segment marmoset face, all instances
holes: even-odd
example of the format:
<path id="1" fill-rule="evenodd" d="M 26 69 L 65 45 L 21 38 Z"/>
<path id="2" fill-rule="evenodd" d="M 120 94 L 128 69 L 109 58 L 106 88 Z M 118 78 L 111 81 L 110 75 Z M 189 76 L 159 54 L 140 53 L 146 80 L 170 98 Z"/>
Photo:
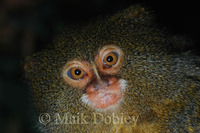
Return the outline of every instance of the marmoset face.
<path id="1" fill-rule="evenodd" d="M 85 89 L 85 92 L 81 97 L 83 103 L 99 111 L 112 110 L 113 110 L 118 107 L 119 104 L 123 97 L 123 93 L 126 87 L 126 81 L 123 79 L 117 78 L 117 75 L 122 66 L 123 61 L 123 57 L 124 55 L 122 50 L 118 47 L 114 45 L 105 45 L 99 50 L 95 56 L 94 61 L 91 62 L 86 60 L 74 60 L 68 61 L 64 67 L 62 72 L 63 80 L 68 84 L 75 89 Z"/>

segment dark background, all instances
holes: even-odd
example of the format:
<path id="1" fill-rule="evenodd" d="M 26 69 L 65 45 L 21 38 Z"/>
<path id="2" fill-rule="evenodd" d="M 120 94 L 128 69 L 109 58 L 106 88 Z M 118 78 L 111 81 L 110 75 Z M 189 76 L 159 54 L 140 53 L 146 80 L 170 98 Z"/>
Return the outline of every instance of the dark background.
<path id="1" fill-rule="evenodd" d="M 125 8 L 132 4 L 141 3 L 152 10 L 156 17 L 157 24 L 167 27 L 171 33 L 185 36 L 193 40 L 194 44 L 187 48 L 199 52 L 199 12 L 198 1 L 194 2 L 195 1 L 155 0 L 101 0 L 57 0 L 53 1 L 47 0 L 1 0 L 0 3 L 0 73 L 0 133 L 23 133 L 32 132 L 30 122 L 29 116 L 27 115 L 29 111 L 28 88 L 24 82 L 21 62 L 22 62 L 25 56 L 28 56 L 45 48 L 49 43 L 56 31 L 65 25 L 69 25 L 75 23 L 79 23 L 86 22 L 95 17 L 101 15 L 109 14 Z"/>

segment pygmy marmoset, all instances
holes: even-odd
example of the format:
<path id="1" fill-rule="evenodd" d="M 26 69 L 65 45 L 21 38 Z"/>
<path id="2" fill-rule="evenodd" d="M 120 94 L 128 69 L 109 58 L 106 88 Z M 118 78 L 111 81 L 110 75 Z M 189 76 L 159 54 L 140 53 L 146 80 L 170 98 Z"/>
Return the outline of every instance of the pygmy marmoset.
<path id="1" fill-rule="evenodd" d="M 33 104 L 39 116 L 43 113 L 42 123 L 38 122 L 37 127 L 43 132 L 60 133 L 69 132 L 73 133 L 78 132 L 86 133 L 87 132 L 108 133 L 115 132 L 119 133 L 124 132 L 144 133 L 185 132 L 200 132 L 200 68 L 199 66 L 200 60 L 198 56 L 193 55 L 189 52 L 182 52 L 176 53 L 168 35 L 154 24 L 153 16 L 140 5 L 131 6 L 127 9 L 106 17 L 94 20 L 84 25 L 76 25 L 65 29 L 53 40 L 53 45 L 47 49 L 35 54 L 27 59 L 24 66 L 26 79 L 27 78 L 30 84 Z"/>

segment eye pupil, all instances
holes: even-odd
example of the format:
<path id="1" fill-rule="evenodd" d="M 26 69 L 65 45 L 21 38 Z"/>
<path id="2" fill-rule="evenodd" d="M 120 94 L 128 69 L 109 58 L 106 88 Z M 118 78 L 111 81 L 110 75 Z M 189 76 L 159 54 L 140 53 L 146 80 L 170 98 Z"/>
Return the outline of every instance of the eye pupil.
<path id="1" fill-rule="evenodd" d="M 108 62 L 112 62 L 113 61 L 113 57 L 112 56 L 108 56 L 107 59 Z"/>
<path id="2" fill-rule="evenodd" d="M 76 69 L 75 72 L 76 75 L 81 75 L 81 70 L 80 69 Z"/>
<path id="3" fill-rule="evenodd" d="M 118 53 L 114 52 L 112 52 L 108 53 L 108 54 L 104 56 L 103 62 L 106 67 L 111 67 L 115 65 L 117 63 L 118 59 Z"/>
<path id="4" fill-rule="evenodd" d="M 74 67 L 70 69 L 69 69 L 68 73 L 67 73 L 69 77 L 75 80 L 79 80 L 83 78 L 84 78 L 85 72 L 81 67 Z"/>

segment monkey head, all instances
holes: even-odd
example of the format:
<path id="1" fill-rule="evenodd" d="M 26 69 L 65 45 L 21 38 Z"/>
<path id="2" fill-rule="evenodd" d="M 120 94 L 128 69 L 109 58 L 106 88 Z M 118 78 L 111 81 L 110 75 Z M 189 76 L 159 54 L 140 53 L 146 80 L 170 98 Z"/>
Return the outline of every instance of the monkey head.
<path id="1" fill-rule="evenodd" d="M 64 29 L 54 40 L 52 46 L 28 58 L 24 66 L 26 77 L 29 81 L 31 88 L 30 90 L 34 107 L 37 109 L 38 113 L 69 113 L 73 115 L 86 114 L 88 124 L 56 124 L 52 121 L 40 129 L 44 129 L 48 132 L 101 132 L 160 132 L 175 132 L 179 129 L 190 130 L 189 126 L 184 126 L 181 122 L 189 122 L 197 118 L 198 105 L 196 106 L 200 92 L 197 90 L 199 85 L 198 76 L 200 75 L 199 68 L 194 65 L 195 59 L 191 59 L 189 54 L 184 55 L 172 54 L 172 48 L 167 35 L 154 25 L 152 17 L 144 8 L 136 5 L 110 16 L 92 21 L 83 26 L 77 25 Z M 110 116 L 115 112 L 117 116 L 124 115 L 124 117 L 120 117 L 121 120 L 127 116 L 140 116 L 137 123 L 139 125 L 135 127 L 133 121 L 125 124 L 121 123 L 116 124 L 110 123 L 93 124 L 94 113 L 99 113 Z M 190 112 L 185 119 L 181 119 L 183 115 L 183 109 L 192 111 L 193 117 Z M 191 126 L 191 128 L 197 129 L 194 124 L 186 124 Z"/>

